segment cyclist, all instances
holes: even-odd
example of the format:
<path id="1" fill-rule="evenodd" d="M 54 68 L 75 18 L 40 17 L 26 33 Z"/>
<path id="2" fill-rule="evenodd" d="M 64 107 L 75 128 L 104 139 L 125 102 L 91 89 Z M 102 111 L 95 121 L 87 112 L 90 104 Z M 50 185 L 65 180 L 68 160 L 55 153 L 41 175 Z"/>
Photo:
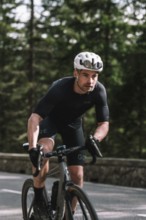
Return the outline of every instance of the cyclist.
<path id="1" fill-rule="evenodd" d="M 74 60 L 74 69 L 73 76 L 61 78 L 54 82 L 53 82 L 48 91 L 38 103 L 28 120 L 28 133 L 29 151 L 30 159 L 33 165 L 34 170 L 37 164 L 38 153 L 36 149 L 37 143 L 42 144 L 44 152 L 53 151 L 55 136 L 58 132 L 62 137 L 63 143 L 69 147 L 80 145 L 81 146 L 86 145 L 94 154 L 93 144 L 89 138 L 84 138 L 82 123 L 82 115 L 93 106 L 95 107 L 95 119 L 97 125 L 93 134 L 93 137 L 97 145 L 106 137 L 109 129 L 109 110 L 107 102 L 107 97 L 105 87 L 98 80 L 98 75 L 103 69 L 103 63 L 99 55 L 91 52 L 82 52 L 77 54 Z M 83 186 L 83 173 L 84 157 L 82 152 L 75 152 L 67 157 L 67 161 L 72 180 L 81 187 Z M 38 176 L 34 178 L 35 203 L 37 208 L 42 216 L 44 215 L 43 195 L 42 194 L 45 183 L 45 176 L 49 168 L 48 160 L 45 160 L 41 171 Z"/>

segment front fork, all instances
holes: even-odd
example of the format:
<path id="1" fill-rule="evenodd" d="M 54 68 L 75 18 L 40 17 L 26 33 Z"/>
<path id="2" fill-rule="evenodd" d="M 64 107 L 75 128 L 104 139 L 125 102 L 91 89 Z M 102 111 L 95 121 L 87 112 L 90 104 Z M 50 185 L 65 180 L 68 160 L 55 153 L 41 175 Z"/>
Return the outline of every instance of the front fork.
<path id="1" fill-rule="evenodd" d="M 66 192 L 68 188 L 68 184 L 70 184 L 71 180 L 70 176 L 66 163 L 63 161 L 61 162 L 59 167 L 61 175 L 62 173 L 65 175 L 61 176 L 61 177 L 59 181 L 59 185 L 57 199 L 57 207 L 56 212 L 57 214 L 55 220 L 62 220 L 64 216 L 66 207 L 66 205 L 67 205 L 69 209 L 69 207 L 66 203 L 65 201 L 69 201 L 67 200 L 66 199 Z M 73 218 L 69 219 L 72 220 L 72 219 Z"/>

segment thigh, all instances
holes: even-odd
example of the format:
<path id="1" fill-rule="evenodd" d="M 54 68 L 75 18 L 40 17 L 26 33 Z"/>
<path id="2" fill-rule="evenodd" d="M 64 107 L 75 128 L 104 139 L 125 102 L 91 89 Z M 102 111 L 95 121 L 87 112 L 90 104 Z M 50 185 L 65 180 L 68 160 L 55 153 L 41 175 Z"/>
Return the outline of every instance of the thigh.
<path id="1" fill-rule="evenodd" d="M 82 126 L 78 127 L 77 128 L 68 126 L 69 127 L 64 128 L 62 132 L 61 133 L 61 137 L 62 135 L 63 142 L 67 147 L 82 146 L 85 144 L 84 134 L 83 131 Z M 83 151 L 77 151 L 72 153 L 67 156 L 67 162 L 68 166 L 77 165 L 83 165 L 84 163 L 84 156 Z"/>
<path id="2" fill-rule="evenodd" d="M 55 136 L 57 132 L 57 129 L 55 124 L 50 117 L 48 117 L 46 118 L 40 122 L 40 130 L 38 139 L 44 138 L 51 137 L 54 139 Z"/>

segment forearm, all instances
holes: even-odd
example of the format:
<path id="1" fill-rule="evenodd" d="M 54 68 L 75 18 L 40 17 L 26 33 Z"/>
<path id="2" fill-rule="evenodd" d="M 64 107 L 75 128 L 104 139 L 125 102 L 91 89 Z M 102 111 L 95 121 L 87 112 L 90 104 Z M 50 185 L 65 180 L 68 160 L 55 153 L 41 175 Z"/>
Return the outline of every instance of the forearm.
<path id="1" fill-rule="evenodd" d="M 35 147 L 37 143 L 38 139 L 39 131 L 39 124 L 42 119 L 39 115 L 33 113 L 28 120 L 28 131 L 27 129 L 28 140 L 30 148 Z"/>
<path id="2" fill-rule="evenodd" d="M 99 123 L 95 131 L 93 136 L 100 141 L 98 142 L 100 142 L 105 138 L 108 133 L 109 129 L 109 122 L 103 122 Z"/>

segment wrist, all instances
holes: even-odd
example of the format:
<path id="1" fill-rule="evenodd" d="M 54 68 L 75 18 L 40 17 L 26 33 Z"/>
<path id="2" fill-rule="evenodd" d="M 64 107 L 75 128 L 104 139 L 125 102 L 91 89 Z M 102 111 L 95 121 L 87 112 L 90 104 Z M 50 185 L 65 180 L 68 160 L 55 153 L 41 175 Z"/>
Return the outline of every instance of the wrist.
<path id="1" fill-rule="evenodd" d="M 95 141 L 98 145 L 100 142 L 98 139 L 94 138 Z"/>
<path id="2" fill-rule="evenodd" d="M 98 138 L 91 134 L 90 137 L 90 139 L 93 139 L 95 141 L 100 142 L 100 140 Z"/>
<path id="3" fill-rule="evenodd" d="M 93 139 L 98 142 L 100 143 L 101 141 L 101 139 L 97 137 L 96 138 L 93 134 Z"/>
<path id="4" fill-rule="evenodd" d="M 29 150 L 33 149 L 34 147 L 33 146 L 29 146 Z"/>
<path id="5" fill-rule="evenodd" d="M 98 139 L 93 136 L 93 138 L 92 136 L 93 140 L 97 145 L 98 146 L 100 146 L 100 142 L 99 139 Z"/>
<path id="6" fill-rule="evenodd" d="M 28 151 L 30 152 L 35 150 L 37 148 L 35 147 L 29 147 Z"/>
<path id="7" fill-rule="evenodd" d="M 93 139 L 98 142 L 100 142 L 99 139 L 93 136 Z"/>

